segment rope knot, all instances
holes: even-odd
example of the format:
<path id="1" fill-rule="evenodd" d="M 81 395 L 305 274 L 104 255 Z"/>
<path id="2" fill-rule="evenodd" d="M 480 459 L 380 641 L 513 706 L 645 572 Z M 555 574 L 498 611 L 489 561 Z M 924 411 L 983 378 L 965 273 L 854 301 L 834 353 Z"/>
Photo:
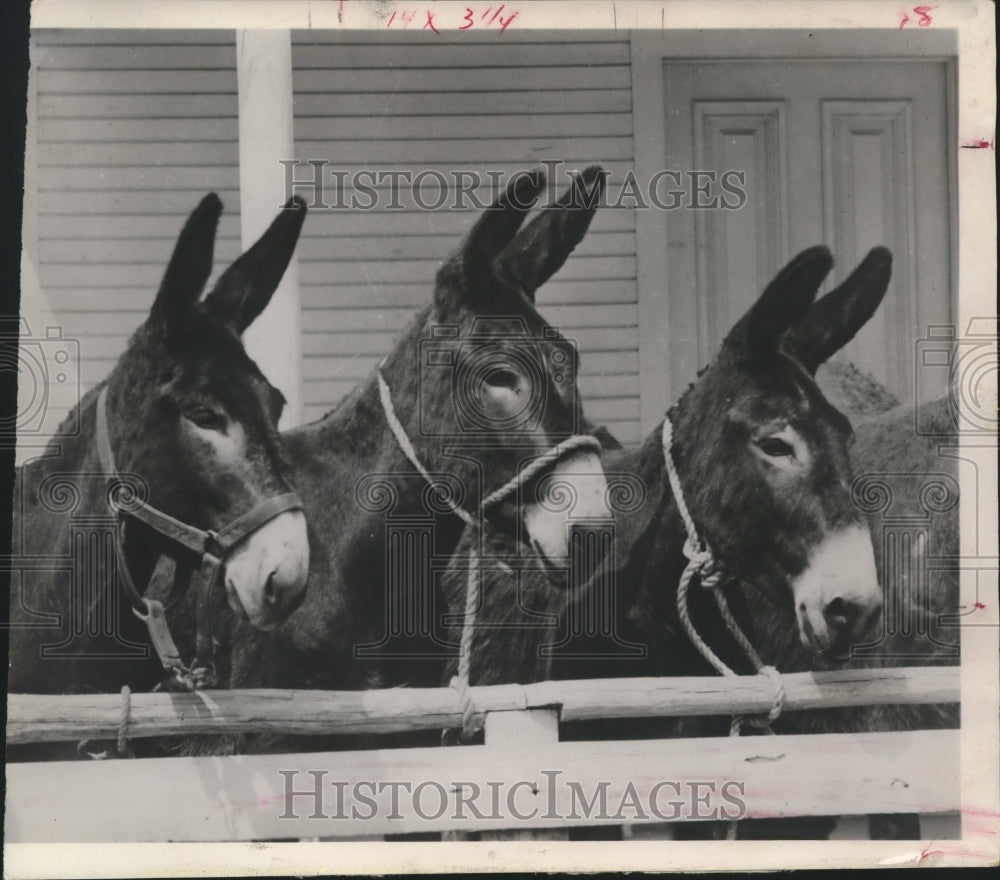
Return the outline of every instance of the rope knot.
<path id="1" fill-rule="evenodd" d="M 766 715 L 758 716 L 734 716 L 731 723 L 730 735 L 739 736 L 742 727 L 746 726 L 758 729 L 769 735 L 774 735 L 771 725 L 779 718 L 783 710 L 786 695 L 782 677 L 780 671 L 773 666 L 767 665 L 760 665 L 757 670 L 757 674 L 765 676 L 770 679 L 773 689 L 772 703 Z"/>
<path id="2" fill-rule="evenodd" d="M 115 757 L 120 758 L 134 757 L 128 739 L 129 726 L 131 718 L 131 688 L 127 685 L 123 685 L 121 689 L 121 705 L 117 738 L 115 752 Z"/>
<path id="3" fill-rule="evenodd" d="M 77 754 L 82 758 L 87 757 L 94 760 L 103 760 L 115 758 L 122 759 L 135 757 L 128 738 L 131 715 L 131 688 L 127 685 L 123 685 L 120 692 L 121 700 L 117 736 L 114 747 L 109 746 L 100 752 L 93 752 L 89 749 L 94 743 L 88 739 L 82 740 L 77 743 Z"/>
<path id="4" fill-rule="evenodd" d="M 477 720 L 475 707 L 472 698 L 468 676 L 459 674 L 452 677 L 449 686 L 458 692 L 462 713 L 462 719 L 461 740 L 466 741 L 472 738 L 482 726 Z"/>
<path id="5" fill-rule="evenodd" d="M 786 695 L 782 677 L 780 672 L 774 666 L 768 665 L 763 665 L 758 669 L 759 674 L 766 675 L 771 681 L 774 691 L 774 695 L 772 705 L 768 713 L 767 718 L 768 723 L 772 723 L 777 720 L 783 711 Z"/>
<path id="6" fill-rule="evenodd" d="M 723 577 L 723 571 L 711 550 L 703 540 L 689 535 L 684 544 L 683 551 L 689 562 L 688 567 L 698 578 L 701 585 L 706 588 L 714 588 L 720 583 Z"/>

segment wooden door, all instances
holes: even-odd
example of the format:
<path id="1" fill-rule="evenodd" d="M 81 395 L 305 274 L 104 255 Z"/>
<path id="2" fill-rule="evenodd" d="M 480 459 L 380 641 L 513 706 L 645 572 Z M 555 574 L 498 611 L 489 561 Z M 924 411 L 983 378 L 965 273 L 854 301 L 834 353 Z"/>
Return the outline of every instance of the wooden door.
<path id="1" fill-rule="evenodd" d="M 712 207 L 670 211 L 667 221 L 667 256 L 671 394 L 674 399 L 717 350 L 724 335 L 783 264 L 803 248 L 822 243 L 830 247 L 837 262 L 825 289 L 841 281 L 874 245 L 885 244 L 894 255 L 892 283 L 880 311 L 838 357 L 850 360 L 882 381 L 903 401 L 913 401 L 915 343 L 931 326 L 952 322 L 951 262 L 952 258 L 947 76 L 944 61 L 776 60 L 757 61 L 663 61 L 667 168 L 715 173 L 715 192 L 726 170 L 744 176 L 728 178 L 746 191 L 746 202 L 739 208 Z M 921 379 L 921 398 L 944 392 Z"/>

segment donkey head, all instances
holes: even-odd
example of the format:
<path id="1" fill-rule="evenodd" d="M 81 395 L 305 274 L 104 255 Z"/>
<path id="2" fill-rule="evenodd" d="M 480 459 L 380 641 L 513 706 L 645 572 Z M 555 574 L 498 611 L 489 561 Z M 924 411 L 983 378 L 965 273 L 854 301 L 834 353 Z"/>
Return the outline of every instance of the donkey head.
<path id="1" fill-rule="evenodd" d="M 580 430 L 584 423 L 576 384 L 577 358 L 574 346 L 546 323 L 534 306 L 535 291 L 559 269 L 586 232 L 598 204 L 604 173 L 594 166 L 577 177 L 569 190 L 522 229 L 522 223 L 546 186 L 542 172 L 518 173 L 438 272 L 433 305 L 418 326 L 419 342 L 418 411 L 415 415 L 427 460 L 446 466 L 465 480 L 466 506 L 476 505 L 480 472 L 484 498 L 515 477 L 528 462 Z M 603 474 L 595 451 L 565 458 L 511 494 L 509 503 L 500 503 L 485 511 L 493 522 L 516 529 L 549 559 L 567 555 L 567 505 L 548 501 L 573 497 L 572 519 L 605 515 Z"/>
<path id="2" fill-rule="evenodd" d="M 269 302 L 291 258 L 306 214 L 305 204 L 297 198 L 289 202 L 262 237 L 222 274 L 206 300 L 198 302 L 211 272 L 215 230 L 223 207 L 215 193 L 206 196 L 185 223 L 146 322 L 136 331 L 108 383 L 109 434 L 119 469 L 140 475 L 148 485 L 150 503 L 171 516 L 204 530 L 219 530 L 270 496 L 291 491 L 279 449 L 277 422 L 285 401 L 280 392 L 271 386 L 245 351 L 240 336 Z M 309 554 L 304 514 L 294 510 L 277 515 L 233 547 L 226 558 L 225 582 L 230 605 L 258 628 L 270 628 L 297 606 L 305 588 Z M 146 541 L 130 541 L 127 551 L 131 564 L 147 570 L 155 559 L 151 552 L 155 536 Z"/>
<path id="3" fill-rule="evenodd" d="M 755 587 L 777 605 L 794 611 L 801 642 L 819 658 L 840 658 L 872 628 L 881 606 L 873 550 L 867 526 L 851 499 L 852 474 L 847 453 L 852 434 L 850 422 L 825 399 L 812 377 L 817 367 L 850 340 L 876 310 L 888 286 L 892 257 L 885 248 L 875 248 L 842 285 L 813 304 L 817 289 L 833 265 L 828 249 L 817 247 L 802 252 L 785 267 L 728 335 L 718 356 L 683 397 L 674 414 L 675 436 L 674 455 L 693 516 L 714 552 L 730 574 Z"/>

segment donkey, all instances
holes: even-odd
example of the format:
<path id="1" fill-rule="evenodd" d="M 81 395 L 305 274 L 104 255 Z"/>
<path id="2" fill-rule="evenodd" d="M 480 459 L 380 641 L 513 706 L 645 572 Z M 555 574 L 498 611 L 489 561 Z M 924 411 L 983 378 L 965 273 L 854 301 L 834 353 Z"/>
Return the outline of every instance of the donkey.
<path id="1" fill-rule="evenodd" d="M 391 352 L 365 381 L 320 421 L 284 433 L 282 441 L 307 512 L 313 554 L 306 600 L 284 623 L 269 633 L 253 632 L 242 622 L 234 621 L 228 686 L 354 689 L 435 684 L 453 647 L 436 642 L 429 621 L 437 611 L 436 580 L 467 523 L 476 534 L 495 531 L 555 562 L 566 556 L 568 520 L 606 513 L 598 445 L 591 437 L 577 446 L 571 441 L 583 423 L 576 385 L 575 349 L 546 323 L 534 306 L 535 293 L 561 266 L 586 233 L 597 206 L 604 178 L 602 168 L 586 168 L 562 197 L 521 228 L 546 183 L 541 172 L 519 173 L 437 273 L 433 301 L 419 313 Z M 580 497 L 575 510 L 552 513 L 533 494 L 540 477 L 563 467 L 574 474 Z M 198 752 L 266 750 L 289 746 L 286 738 L 258 738 L 185 741 L 179 749 Z M 318 747 L 314 737 L 300 747 Z M 545 456 L 555 447 L 567 454 Z"/>
<path id="2" fill-rule="evenodd" d="M 852 490 L 858 510 L 867 513 L 885 609 L 880 630 L 856 646 L 854 655 L 841 664 L 848 668 L 936 665 L 958 665 L 960 658 L 958 615 L 960 610 L 958 570 L 930 564 L 932 559 L 959 559 L 958 485 L 957 460 L 950 452 L 959 446 L 949 398 L 943 397 L 918 407 L 898 406 L 881 413 L 877 412 L 892 395 L 867 376 L 841 372 L 827 378 L 831 393 L 852 397 L 858 409 L 870 411 L 855 418 L 855 438 L 850 457 L 856 476 Z M 959 727 L 959 704 L 936 705 L 880 705 L 787 713 L 773 726 L 777 733 L 812 733 L 895 731 Z M 739 823 L 740 838 L 827 837 L 836 825 L 836 817 L 817 817 L 809 819 L 752 820 Z M 779 620 L 768 639 L 759 634 L 755 642 L 763 661 L 782 669 L 808 666 L 809 659 L 799 644 L 772 636 L 783 627 Z M 871 839 L 922 839 L 921 824 L 918 814 L 878 814 L 867 817 Z M 916 539 L 902 557 L 894 548 L 904 547 L 901 531 L 912 534 L 926 529 L 926 540 Z M 704 831 L 720 836 L 721 829 L 707 825 Z M 748 619 L 752 620 L 760 611 L 751 604 Z M 702 718 L 700 728 L 705 731 L 713 722 Z"/>
<path id="3" fill-rule="evenodd" d="M 816 382 L 826 398 L 856 425 L 857 420 L 882 414 L 899 406 L 900 402 L 894 394 L 873 377 L 857 367 L 852 363 L 839 360 L 830 360 L 816 371 Z"/>
<path id="4" fill-rule="evenodd" d="M 882 630 L 871 644 L 861 646 L 849 666 L 866 667 L 957 665 L 960 661 L 958 567 L 941 567 L 940 560 L 959 560 L 959 487 L 957 461 L 958 432 L 948 395 L 915 407 L 903 405 L 877 412 L 892 395 L 867 376 L 863 386 L 842 374 L 834 384 L 850 386 L 849 395 L 864 389 L 856 399 L 860 409 L 866 406 L 874 410 L 857 417 L 851 459 L 856 475 L 853 491 L 860 509 L 867 513 L 885 600 Z M 959 704 L 938 705 L 885 705 L 796 713 L 785 721 L 792 732 L 876 731 L 957 728 L 960 722 Z M 869 836 L 873 839 L 922 839 L 921 824 L 918 814 L 887 814 L 868 817 Z M 742 823 L 741 837 L 788 832 L 789 827 L 811 828 L 818 837 L 827 834 L 835 819 L 814 821 Z M 913 524 L 926 538 L 916 540 L 900 555 L 902 531 L 914 535 Z"/>
<path id="5" fill-rule="evenodd" d="M 289 202 L 261 238 L 225 271 L 205 300 L 198 302 L 211 272 L 216 227 L 224 206 L 214 192 L 203 199 L 183 227 L 146 321 L 135 331 L 109 377 L 87 393 L 42 456 L 25 464 L 16 476 L 14 545 L 22 578 L 11 592 L 10 691 L 55 693 L 151 688 L 164 677 L 149 642 L 178 675 L 197 650 L 200 669 L 207 673 L 211 664 L 211 616 L 221 614 L 223 586 L 231 612 L 260 630 L 274 628 L 302 602 L 310 555 L 305 519 L 280 448 L 277 422 L 285 401 L 245 352 L 240 336 L 268 304 L 292 256 L 307 210 L 298 197 Z M 198 620 L 178 620 L 173 613 L 190 583 L 198 583 Z M 175 644 L 163 617 L 164 602 L 174 628 Z"/>
<path id="6" fill-rule="evenodd" d="M 865 520 L 851 499 L 852 473 L 848 455 L 851 425 L 823 396 L 813 378 L 816 368 L 850 340 L 878 308 L 889 282 L 891 255 L 876 247 L 841 286 L 814 303 L 817 289 L 833 264 L 826 247 L 803 251 L 783 269 L 726 338 L 718 355 L 668 412 L 669 435 L 661 424 L 638 449 L 610 452 L 603 460 L 611 484 L 620 475 L 633 477 L 632 497 L 616 511 L 613 555 L 585 584 L 566 577 L 563 590 L 549 583 L 536 562 L 484 571 L 471 657 L 472 685 L 564 678 L 717 674 L 687 636 L 677 592 L 693 541 L 667 472 L 666 454 L 670 455 L 692 523 L 717 563 L 737 584 L 726 588 L 733 615 L 759 651 L 794 647 L 789 663 L 770 660 L 783 672 L 840 666 L 854 644 L 864 641 L 878 626 L 882 601 L 872 546 Z M 708 590 L 692 586 L 686 611 L 695 629 L 727 665 L 740 672 L 755 671 L 724 626 Z M 631 723 L 627 736 L 706 734 L 704 719 L 646 720 Z M 458 552 L 443 582 L 451 611 L 461 612 L 465 604 L 465 564 Z M 623 736 L 621 721 L 610 724 L 594 722 L 565 731 L 569 737 Z M 498 537 L 491 551 L 501 559 L 506 551 Z M 595 609 L 605 619 L 586 622 L 587 609 Z M 460 624 L 445 635 L 457 641 Z"/>

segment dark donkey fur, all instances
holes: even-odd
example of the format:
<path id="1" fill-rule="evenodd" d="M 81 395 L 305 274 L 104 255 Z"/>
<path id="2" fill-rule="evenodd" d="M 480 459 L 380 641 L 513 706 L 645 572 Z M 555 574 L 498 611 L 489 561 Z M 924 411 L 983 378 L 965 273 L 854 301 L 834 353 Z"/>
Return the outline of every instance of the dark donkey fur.
<path id="1" fill-rule="evenodd" d="M 959 664 L 959 570 L 941 567 L 932 561 L 959 558 L 958 482 L 957 461 L 958 433 L 947 397 L 917 407 L 900 406 L 878 413 L 893 396 L 869 377 L 839 370 L 827 378 L 828 393 L 855 402 L 855 441 L 849 451 L 855 478 L 852 490 L 858 509 L 867 512 L 885 608 L 881 630 L 858 646 L 857 655 L 841 664 L 846 668 L 940 665 Z M 958 704 L 882 705 L 787 713 L 773 726 L 776 733 L 842 733 L 957 728 L 960 721 Z M 808 669 L 810 658 L 798 642 L 779 637 L 790 624 L 788 613 L 770 619 L 750 602 L 744 627 L 764 661 L 782 670 Z M 825 838 L 834 829 L 836 818 L 753 820 L 740 823 L 739 836 L 744 839 Z M 869 836 L 873 839 L 922 839 L 920 816 L 901 813 L 868 816 Z M 905 559 L 895 556 L 887 539 L 907 521 L 927 527 L 927 545 L 915 544 Z M 722 726 L 702 718 L 689 733 L 723 732 Z M 958 755 L 938 757 L 955 762 L 957 772 Z M 719 836 L 722 829 L 705 828 Z M 734 583 L 727 590 L 742 589 Z"/>
<path id="2" fill-rule="evenodd" d="M 842 286 L 796 317 L 774 315 L 770 333 L 783 338 L 782 350 L 756 359 L 747 351 L 748 317 L 728 338 L 720 355 L 668 414 L 674 426 L 673 454 L 688 505 L 701 534 L 735 580 L 724 587 L 736 618 L 764 661 L 787 673 L 843 663 L 803 646 L 789 584 L 805 564 L 804 544 L 818 540 L 821 521 L 863 522 L 851 496 L 852 472 L 847 459 L 848 427 L 807 375 L 852 337 L 878 306 L 889 280 L 890 256 L 877 248 Z M 665 473 L 659 426 L 638 449 L 605 454 L 605 468 L 612 486 L 617 473 L 638 475 L 646 489 L 645 500 L 616 518 L 613 612 L 617 642 L 574 637 L 570 621 L 588 602 L 597 580 L 573 591 L 554 587 L 535 570 L 515 576 L 497 569 L 485 572 L 472 656 L 471 680 L 474 685 L 560 678 L 703 675 L 717 674 L 690 643 L 678 616 L 675 595 L 686 560 L 682 552 L 685 531 Z M 756 427 L 777 417 L 794 425 L 808 442 L 813 472 L 792 494 L 762 478 L 760 460 L 747 447 Z M 887 708 L 785 714 L 775 726 L 776 733 L 904 728 L 947 723 L 941 707 Z M 694 718 L 582 723 L 564 735 L 583 738 L 728 734 L 728 719 Z M 900 430 L 900 415 L 889 414 L 860 427 L 853 461 L 864 472 L 900 468 L 899 440 L 887 444 L 886 437 Z M 730 667 L 743 674 L 754 670 L 725 629 L 713 601 L 695 584 L 690 597 L 691 615 L 700 634 Z M 451 611 L 462 611 L 466 579 L 458 553 L 445 581 Z M 910 455 L 917 470 L 927 467 L 926 449 Z M 645 657 L 628 656 L 627 645 L 645 645 Z M 821 261 L 821 252 L 811 251 L 792 263 Z M 498 538 L 491 550 L 498 558 L 510 553 Z M 872 641 L 875 637 L 859 629 L 851 638 L 854 642 Z M 886 657 L 851 664 L 894 662 Z M 739 416 L 750 413 L 749 425 Z M 457 626 L 448 636 L 457 640 Z"/>
<path id="3" fill-rule="evenodd" d="M 560 267 L 585 234 L 597 205 L 604 172 L 589 167 L 559 201 L 543 210 L 519 234 L 518 229 L 545 185 L 539 172 L 517 175 L 499 201 L 480 218 L 461 247 L 444 263 L 437 276 L 433 302 L 421 311 L 381 366 L 397 414 L 426 470 L 437 476 L 465 510 L 474 514 L 481 498 L 514 477 L 522 460 L 536 456 L 580 429 L 581 422 L 573 352 L 534 308 L 534 292 Z M 447 560 L 461 532 L 464 523 L 439 502 L 429 505 L 426 482 L 404 456 L 387 423 L 374 373 L 322 420 L 287 432 L 283 439 L 308 516 L 312 557 L 307 597 L 301 608 L 273 633 L 255 633 L 238 623 L 232 638 L 232 666 L 227 686 L 356 689 L 397 685 L 435 685 L 440 675 L 443 649 L 427 632 L 359 658 L 355 647 L 380 643 L 386 630 L 392 573 L 387 562 L 387 520 L 433 517 L 433 554 Z M 456 345 L 468 346 L 458 357 L 472 361 L 483 352 L 493 358 L 494 373 L 468 392 L 496 404 L 502 421 L 507 400 L 538 392 L 545 398 L 538 420 L 515 424 L 501 436 L 481 437 L 464 433 L 452 378 L 422 370 L 422 346 L 441 324 L 457 328 Z M 195 752 L 288 750 L 287 738 L 194 739 L 180 747 Z M 540 341 L 569 358 L 570 370 L 560 369 L 534 345 Z M 531 359 L 538 388 L 524 372 L 525 357 Z M 407 571 L 407 583 L 391 589 L 410 590 L 418 572 Z M 410 656 L 385 656 L 402 647 Z M 317 748 L 316 738 L 296 745 Z M 493 522 L 492 527 L 507 529 L 511 522 Z"/>
<path id="4" fill-rule="evenodd" d="M 882 631 L 843 666 L 850 668 L 937 665 L 959 664 L 959 571 L 932 565 L 932 559 L 959 558 L 958 482 L 957 459 L 948 451 L 958 449 L 958 434 L 947 396 L 918 407 L 897 406 L 882 412 L 893 395 L 871 378 L 856 371 L 836 369 L 821 384 L 828 394 L 851 402 L 854 409 L 855 441 L 851 448 L 851 462 L 856 476 L 852 491 L 860 509 L 866 510 L 886 609 Z M 958 728 L 959 704 L 940 705 L 882 705 L 788 713 L 773 727 L 777 733 L 836 733 Z M 743 839 L 816 838 L 828 837 L 837 819 L 819 817 L 814 819 L 746 821 L 740 824 L 739 835 Z M 783 669 L 808 666 L 809 660 L 797 643 L 772 640 L 771 635 L 782 631 L 788 620 L 777 620 L 754 641 L 763 660 Z M 920 816 L 902 813 L 869 816 L 869 836 L 873 839 L 922 839 Z M 886 535 L 893 531 L 891 516 L 899 525 L 908 519 L 926 524 L 928 544 L 915 546 L 907 559 L 891 559 Z M 712 722 L 703 718 L 692 733 L 707 732 Z M 958 755 L 940 757 L 957 763 Z M 722 829 L 705 828 L 719 836 Z"/>
<path id="5" fill-rule="evenodd" d="M 245 352 L 239 336 L 267 305 L 293 253 L 307 209 L 299 199 L 289 203 L 258 242 L 223 273 L 205 301 L 198 302 L 211 271 L 215 232 L 223 204 L 214 193 L 205 197 L 184 225 L 147 320 L 135 331 L 110 376 L 81 400 L 77 419 L 68 419 L 43 455 L 19 469 L 15 491 L 15 553 L 53 560 L 47 570 L 25 570 L 10 597 L 12 622 L 9 683 L 10 691 L 61 693 L 118 690 L 123 684 L 145 691 L 165 677 L 142 624 L 134 615 L 117 581 L 110 527 L 109 476 L 102 471 L 95 442 L 97 400 L 106 387 L 108 435 L 118 471 L 125 481 L 148 492 L 148 501 L 163 512 L 200 529 L 219 529 L 254 507 L 260 499 L 291 490 L 288 469 L 280 454 L 277 421 L 284 401 Z M 231 602 L 244 611 L 253 611 L 260 625 L 274 625 L 299 603 L 305 584 L 308 550 L 303 513 L 288 510 L 237 546 L 227 558 L 226 580 Z M 161 552 L 176 557 L 178 590 L 198 560 L 186 558 L 158 534 L 134 519 L 128 521 L 125 539 L 127 565 L 140 591 L 145 587 Z M 103 517 L 103 548 L 90 568 L 72 561 L 71 527 L 87 517 Z M 177 616 L 169 602 L 166 610 L 184 661 L 193 659 L 194 623 Z M 67 426 L 79 421 L 78 434 Z"/>

